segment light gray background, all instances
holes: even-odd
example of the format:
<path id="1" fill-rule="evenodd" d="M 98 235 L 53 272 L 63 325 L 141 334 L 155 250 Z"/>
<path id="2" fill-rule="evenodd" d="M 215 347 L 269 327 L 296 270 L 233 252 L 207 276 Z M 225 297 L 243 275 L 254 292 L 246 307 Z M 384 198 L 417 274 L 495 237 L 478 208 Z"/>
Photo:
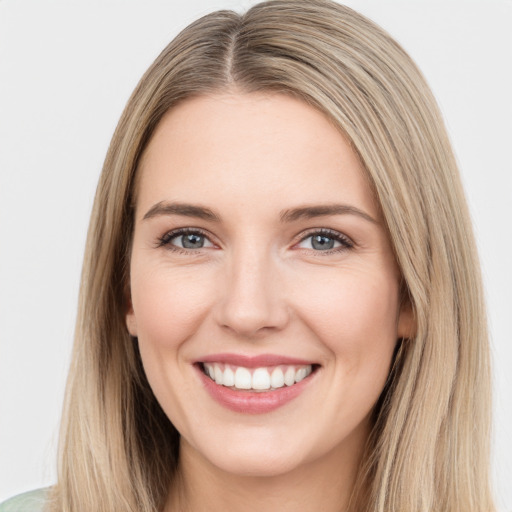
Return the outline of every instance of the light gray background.
<path id="1" fill-rule="evenodd" d="M 63 391 L 73 334 L 79 278 L 86 231 L 96 183 L 111 135 L 129 95 L 148 65 L 180 29 L 200 15 L 221 8 L 246 9 L 253 1 L 215 0 L 160 1 L 152 0 L 0 0 L 0 501 L 22 491 L 50 484 L 55 480 L 55 450 Z M 439 100 L 459 161 L 475 225 L 486 284 L 493 346 L 495 385 L 495 445 L 493 467 L 500 511 L 512 511 L 512 345 L 511 341 L 512 321 L 512 167 L 510 153 L 512 142 L 512 0 L 446 0 L 437 2 L 422 0 L 354 0 L 346 3 L 378 22 L 401 42 L 421 67 Z"/>

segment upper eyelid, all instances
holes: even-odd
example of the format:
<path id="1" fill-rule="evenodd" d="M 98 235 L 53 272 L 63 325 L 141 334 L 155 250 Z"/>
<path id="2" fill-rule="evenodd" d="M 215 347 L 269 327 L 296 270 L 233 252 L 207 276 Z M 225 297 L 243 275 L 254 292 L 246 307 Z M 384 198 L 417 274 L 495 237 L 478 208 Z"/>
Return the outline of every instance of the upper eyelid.
<path id="1" fill-rule="evenodd" d="M 314 227 L 303 231 L 295 236 L 292 245 L 295 245 L 315 234 L 322 234 L 326 236 L 329 236 L 340 239 L 352 246 L 356 245 L 352 238 L 341 232 L 332 228 L 320 227 Z M 181 234 L 196 233 L 206 237 L 212 244 L 220 245 L 216 237 L 208 231 L 202 228 L 189 226 L 173 229 L 166 232 L 158 238 L 159 245 L 163 245 L 170 242 L 171 239 L 180 235 Z M 167 238 L 167 242 L 163 240 Z"/>
<path id="2" fill-rule="evenodd" d="M 198 227 L 185 227 L 181 228 L 178 228 L 169 230 L 165 232 L 163 236 L 171 235 L 174 236 L 184 233 L 196 233 L 201 234 L 207 237 L 213 237 L 213 235 L 208 232 L 208 231 Z"/>
<path id="3" fill-rule="evenodd" d="M 341 232 L 330 228 L 312 228 L 302 232 L 301 234 L 297 235 L 296 239 L 298 242 L 302 241 L 311 236 L 318 233 L 323 235 L 335 237 L 344 240 L 352 245 L 356 245 L 352 238 Z"/>
<path id="4" fill-rule="evenodd" d="M 168 244 L 174 238 L 184 234 L 198 234 L 203 236 L 209 240 L 213 244 L 217 245 L 219 244 L 215 241 L 215 237 L 207 231 L 201 228 L 195 227 L 186 227 L 182 228 L 178 228 L 171 230 L 167 231 L 162 235 L 158 237 L 158 245 L 160 246 Z"/>

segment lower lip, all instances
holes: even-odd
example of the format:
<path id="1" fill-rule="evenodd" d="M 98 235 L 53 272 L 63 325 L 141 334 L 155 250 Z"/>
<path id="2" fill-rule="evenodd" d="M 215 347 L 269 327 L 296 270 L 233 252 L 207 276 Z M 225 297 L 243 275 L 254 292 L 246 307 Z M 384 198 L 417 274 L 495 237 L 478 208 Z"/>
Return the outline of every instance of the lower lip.
<path id="1" fill-rule="evenodd" d="M 311 382 L 316 372 L 314 372 L 301 381 L 291 386 L 285 386 L 272 391 L 260 391 L 260 392 L 240 390 L 235 390 L 215 383 L 210 377 L 206 376 L 200 367 L 196 366 L 198 372 L 204 386 L 211 396 L 219 403 L 226 408 L 236 412 L 248 414 L 259 414 L 271 412 L 283 406 L 301 394 Z"/>

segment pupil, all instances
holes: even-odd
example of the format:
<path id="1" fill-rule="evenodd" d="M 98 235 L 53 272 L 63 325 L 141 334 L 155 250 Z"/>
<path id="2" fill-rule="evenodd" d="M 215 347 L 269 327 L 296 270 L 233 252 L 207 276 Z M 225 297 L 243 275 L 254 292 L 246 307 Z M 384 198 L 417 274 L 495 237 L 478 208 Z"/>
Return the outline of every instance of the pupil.
<path id="1" fill-rule="evenodd" d="M 189 234 L 187 235 L 183 235 L 182 238 L 182 244 L 184 248 L 202 248 L 204 244 L 204 239 L 202 235 L 193 234 Z"/>
<path id="2" fill-rule="evenodd" d="M 315 235 L 312 239 L 312 246 L 314 249 L 321 250 L 328 250 L 333 248 L 334 244 L 334 239 L 331 238 L 323 235 Z"/>

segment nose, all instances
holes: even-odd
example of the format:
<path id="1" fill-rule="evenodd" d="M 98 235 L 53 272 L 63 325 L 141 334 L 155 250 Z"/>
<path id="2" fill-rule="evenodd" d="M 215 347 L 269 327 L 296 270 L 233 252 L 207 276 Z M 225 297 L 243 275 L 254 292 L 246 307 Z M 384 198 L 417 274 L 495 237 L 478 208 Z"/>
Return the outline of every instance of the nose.
<path id="1" fill-rule="evenodd" d="M 289 320 L 289 311 L 277 263 L 273 259 L 271 255 L 247 248 L 233 258 L 226 270 L 225 279 L 221 286 L 221 291 L 217 305 L 217 323 L 224 329 L 243 338 L 258 338 L 267 333 L 279 331 L 285 327 Z"/>

